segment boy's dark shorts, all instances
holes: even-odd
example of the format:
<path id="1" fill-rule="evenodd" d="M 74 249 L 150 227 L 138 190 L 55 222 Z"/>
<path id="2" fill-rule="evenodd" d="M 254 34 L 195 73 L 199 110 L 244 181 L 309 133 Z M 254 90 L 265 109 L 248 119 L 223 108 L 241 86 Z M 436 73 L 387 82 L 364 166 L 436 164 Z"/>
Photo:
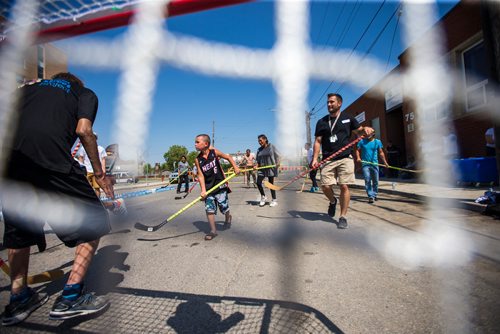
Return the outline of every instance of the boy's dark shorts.
<path id="1" fill-rule="evenodd" d="M 37 195 L 47 197 L 47 193 L 62 197 L 67 200 L 69 205 L 63 205 L 62 215 L 68 217 L 68 221 L 63 224 L 58 224 L 48 221 L 47 222 L 59 239 L 68 247 L 74 247 L 80 244 L 96 240 L 110 232 L 110 226 L 108 213 L 87 180 L 85 171 L 75 162 L 69 173 L 61 173 L 49 170 L 39 166 L 28 159 L 19 157 L 10 161 L 7 168 L 6 181 L 11 182 L 17 182 L 21 185 L 35 187 L 35 192 L 42 192 Z M 46 247 L 45 235 L 43 230 L 45 222 L 42 218 L 28 221 L 19 217 L 15 213 L 9 211 L 8 200 L 3 199 L 2 203 L 5 226 L 3 241 L 3 246 L 12 249 L 18 249 L 38 245 L 39 250 L 43 251 Z M 73 207 L 77 207 L 82 214 L 74 217 Z M 38 210 L 53 210 L 49 207 L 43 207 Z M 67 206 L 68 213 L 63 212 Z M 24 209 L 29 210 L 28 204 Z"/>

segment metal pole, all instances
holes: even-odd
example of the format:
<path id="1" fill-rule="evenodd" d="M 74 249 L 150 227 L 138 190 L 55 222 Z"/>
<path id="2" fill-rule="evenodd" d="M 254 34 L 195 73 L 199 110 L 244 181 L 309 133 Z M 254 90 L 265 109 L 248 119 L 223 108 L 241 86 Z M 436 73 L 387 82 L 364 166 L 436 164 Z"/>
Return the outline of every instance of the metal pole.
<path id="1" fill-rule="evenodd" d="M 306 136 L 307 142 L 311 144 L 312 146 L 311 129 L 311 123 L 310 125 L 311 117 L 311 113 L 307 111 L 305 112 L 306 128 Z"/>
<path id="2" fill-rule="evenodd" d="M 212 146 L 215 146 L 215 121 L 213 121 L 212 136 Z"/>

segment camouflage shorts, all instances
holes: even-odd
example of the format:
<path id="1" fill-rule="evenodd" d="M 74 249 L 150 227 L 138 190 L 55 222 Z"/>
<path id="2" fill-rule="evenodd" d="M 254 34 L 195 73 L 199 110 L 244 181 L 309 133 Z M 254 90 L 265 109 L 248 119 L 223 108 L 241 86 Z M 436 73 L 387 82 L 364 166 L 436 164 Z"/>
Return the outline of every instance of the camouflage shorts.
<path id="1" fill-rule="evenodd" d="M 229 209 L 228 194 L 226 190 L 224 190 L 215 194 L 207 196 L 205 200 L 205 209 L 207 213 L 217 214 L 217 208 L 218 207 L 221 213 L 224 214 L 229 211 Z"/>

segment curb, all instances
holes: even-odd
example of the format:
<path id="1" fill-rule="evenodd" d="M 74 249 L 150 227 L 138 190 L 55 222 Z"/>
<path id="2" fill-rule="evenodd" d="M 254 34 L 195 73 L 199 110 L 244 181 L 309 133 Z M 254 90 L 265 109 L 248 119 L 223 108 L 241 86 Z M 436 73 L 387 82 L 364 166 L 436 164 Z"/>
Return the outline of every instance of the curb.
<path id="1" fill-rule="evenodd" d="M 458 199 L 448 198 L 432 197 L 418 194 L 389 189 L 383 189 L 379 188 L 378 192 L 387 194 L 403 196 L 423 201 L 427 201 L 431 199 L 444 201 L 452 203 L 453 207 L 463 209 L 480 213 L 484 212 L 486 205 L 473 202 L 465 201 Z M 364 186 L 355 184 L 354 185 L 350 185 L 350 187 L 365 190 Z"/>

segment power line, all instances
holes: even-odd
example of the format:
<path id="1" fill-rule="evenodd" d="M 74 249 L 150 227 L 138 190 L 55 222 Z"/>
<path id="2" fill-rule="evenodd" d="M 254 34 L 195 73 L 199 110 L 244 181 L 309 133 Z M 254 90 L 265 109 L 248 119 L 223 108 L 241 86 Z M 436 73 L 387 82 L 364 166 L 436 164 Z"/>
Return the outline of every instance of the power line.
<path id="1" fill-rule="evenodd" d="M 386 1 L 387 0 L 384 0 L 378 8 L 374 15 L 369 23 L 356 43 L 348 57 L 348 59 L 349 59 L 355 50 L 359 45 L 359 44 L 373 23 L 376 17 L 377 17 Z M 327 88 L 325 90 L 317 101 L 312 109 L 315 109 L 315 113 L 322 109 L 326 104 L 321 107 L 316 109 L 317 106 L 321 101 L 326 93 L 330 88 L 332 85 L 334 81 L 331 81 Z M 394 13 L 388 21 L 389 23 L 392 18 L 394 15 Z M 340 89 L 340 86 L 337 90 L 337 93 Z M 377 39 L 377 41 L 380 36 L 380 34 L 379 35 Z M 386 29 L 384 27 L 382 31 Z"/>
<path id="2" fill-rule="evenodd" d="M 365 53 L 361 59 L 361 61 L 369 54 L 381 36 L 396 13 L 400 10 L 400 6 L 399 5 L 386 23 L 375 39 Z M 336 91 L 336 93 L 340 93 L 344 86 L 346 81 L 343 81 L 339 87 Z M 326 106 L 326 102 L 319 108 L 318 108 L 316 112 L 317 112 Z M 398 20 L 397 23 L 396 28 L 399 22 L 400 16 L 398 16 Z M 393 33 L 393 41 L 394 39 L 396 29 Z M 333 82 L 332 80 L 329 87 L 330 87 Z M 392 45 L 391 48 L 392 50 Z M 387 64 L 386 67 L 387 69 Z"/>
<path id="3" fill-rule="evenodd" d="M 392 54 L 393 45 L 396 34 L 397 29 L 399 24 L 400 16 L 399 14 L 397 19 L 393 34 L 391 42 L 390 51 L 387 60 L 385 69 L 386 71 Z M 371 111 L 375 110 L 375 107 L 379 101 L 380 100 L 375 99 L 372 104 L 370 110 L 371 108 Z"/>
<path id="4" fill-rule="evenodd" d="M 356 0 L 356 2 L 347 20 L 346 24 L 343 29 L 338 40 L 334 47 L 339 49 L 352 25 L 361 5 L 360 1 Z M 320 98 L 324 96 L 325 92 L 324 91 Z"/>
<path id="5" fill-rule="evenodd" d="M 345 0 L 339 13 L 335 20 L 334 19 L 335 23 L 330 31 L 330 32 L 324 46 L 323 46 L 322 50 L 324 50 L 324 49 L 330 40 L 333 33 L 339 21 L 339 19 L 343 13 L 346 5 L 347 4 L 347 0 Z M 314 88 L 312 90 L 311 96 L 314 96 L 318 87 L 319 84 L 316 84 Z"/>
<path id="6" fill-rule="evenodd" d="M 330 3 L 330 1 L 328 1 L 327 6 L 324 12 L 324 13 L 320 27 L 319 31 L 316 37 L 318 37 L 315 39 L 319 40 L 324 24 L 328 11 Z"/>
<path id="7" fill-rule="evenodd" d="M 386 71 L 391 57 L 392 55 L 392 51 L 395 38 L 397 29 L 399 24 L 399 22 L 401 15 L 398 15 L 398 19 L 397 19 L 395 27 L 392 38 L 391 43 L 390 50 L 386 64 L 386 67 L 385 69 Z"/>
<path id="8" fill-rule="evenodd" d="M 339 39 L 336 45 L 336 47 L 340 47 L 342 44 L 344 40 L 354 21 L 354 19 L 358 13 L 361 5 L 361 3 L 357 0 L 353 9 L 348 19 L 348 22 L 344 28 L 343 33 L 342 31 L 341 36 Z"/>
<path id="9" fill-rule="evenodd" d="M 384 26 L 375 39 L 365 53 L 361 59 L 361 61 L 365 59 L 365 58 L 371 51 L 389 24 L 390 22 L 398 11 L 400 10 L 400 6 L 398 6 L 389 19 Z M 341 85 L 337 91 L 337 93 L 342 89 L 345 83 L 345 81 L 343 81 Z"/>

